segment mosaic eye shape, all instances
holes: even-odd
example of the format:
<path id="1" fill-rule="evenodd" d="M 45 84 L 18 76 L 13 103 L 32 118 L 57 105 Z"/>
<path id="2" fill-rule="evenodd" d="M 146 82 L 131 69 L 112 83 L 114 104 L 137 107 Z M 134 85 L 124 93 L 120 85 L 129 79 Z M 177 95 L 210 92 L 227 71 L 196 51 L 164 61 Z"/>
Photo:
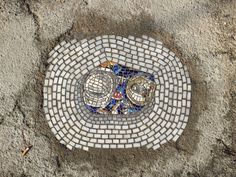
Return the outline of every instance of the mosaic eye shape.
<path id="1" fill-rule="evenodd" d="M 156 85 L 155 83 L 153 74 L 149 74 L 145 72 L 139 71 L 119 64 L 112 61 L 107 61 L 102 63 L 96 68 L 87 74 L 84 82 L 83 93 L 83 98 L 87 109 L 94 113 L 103 114 L 127 114 L 134 113 L 139 111 L 153 98 Z"/>
<path id="2" fill-rule="evenodd" d="M 52 131 L 57 139 L 69 149 L 78 148 L 85 150 L 89 150 L 89 148 L 101 148 L 108 149 L 145 147 L 156 149 L 168 141 L 176 141 L 183 132 L 186 126 L 190 112 L 191 102 L 191 81 L 187 69 L 180 60 L 174 53 L 165 48 L 161 42 L 152 38 L 145 36 L 138 38 L 132 36 L 126 37 L 111 35 L 103 35 L 89 40 L 85 39 L 79 41 L 75 39 L 68 42 L 64 41 L 59 44 L 49 53 L 48 65 L 44 86 L 44 108 L 45 116 Z"/>

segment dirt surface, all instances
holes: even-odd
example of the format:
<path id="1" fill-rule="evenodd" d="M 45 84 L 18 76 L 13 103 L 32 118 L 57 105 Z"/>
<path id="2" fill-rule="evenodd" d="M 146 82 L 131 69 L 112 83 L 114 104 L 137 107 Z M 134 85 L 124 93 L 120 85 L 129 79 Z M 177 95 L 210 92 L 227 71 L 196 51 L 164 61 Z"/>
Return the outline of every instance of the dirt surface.
<path id="1" fill-rule="evenodd" d="M 52 1 L 46 0 L 34 0 L 30 1 L 24 0 L 0 0 L 0 177 L 54 177 L 168 177 L 236 177 L 236 56 L 236 0 L 231 0 L 90 0 L 56 0 Z M 46 62 L 48 53 L 56 44 L 62 40 L 89 38 L 104 34 L 114 34 L 126 36 L 130 35 L 139 36 L 145 34 L 161 40 L 167 48 L 171 49 L 182 61 L 188 67 L 192 81 L 193 88 L 192 107 L 189 122 L 183 134 L 176 143 L 168 143 L 156 151 L 143 148 L 124 150 L 104 150 L 92 149 L 88 152 L 80 150 L 68 150 L 55 139 L 48 126 L 42 110 L 42 90 L 45 73 L 47 66 Z M 30 143 L 33 147 L 26 156 L 22 157 L 20 151 Z"/>

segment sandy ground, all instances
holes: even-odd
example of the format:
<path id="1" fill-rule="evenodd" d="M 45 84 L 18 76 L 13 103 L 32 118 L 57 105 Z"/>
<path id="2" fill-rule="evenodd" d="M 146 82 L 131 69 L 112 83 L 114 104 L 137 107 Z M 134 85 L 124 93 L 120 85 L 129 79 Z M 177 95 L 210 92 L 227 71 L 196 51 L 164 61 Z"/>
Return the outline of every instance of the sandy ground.
<path id="1" fill-rule="evenodd" d="M 178 177 L 182 176 L 193 177 L 236 177 L 236 56 L 236 0 L 230 0 L 95 0 L 31 0 L 0 0 L 0 177 L 39 177 L 43 176 L 52 177 L 161 177 L 173 176 Z M 61 40 L 75 38 L 81 39 L 93 37 L 102 34 L 114 34 L 126 36 L 130 34 L 136 36 L 149 35 L 162 41 L 166 47 L 174 51 L 188 68 L 192 79 L 193 89 L 192 108 L 189 122 L 181 138 L 175 143 L 168 143 L 156 151 L 143 148 L 126 150 L 102 150 L 92 149 L 88 152 L 80 150 L 69 151 L 55 139 L 48 126 L 42 111 L 42 89 L 45 71 L 47 67 L 47 53 Z M 32 148 L 26 157 L 21 157 L 20 149 L 32 143 Z"/>

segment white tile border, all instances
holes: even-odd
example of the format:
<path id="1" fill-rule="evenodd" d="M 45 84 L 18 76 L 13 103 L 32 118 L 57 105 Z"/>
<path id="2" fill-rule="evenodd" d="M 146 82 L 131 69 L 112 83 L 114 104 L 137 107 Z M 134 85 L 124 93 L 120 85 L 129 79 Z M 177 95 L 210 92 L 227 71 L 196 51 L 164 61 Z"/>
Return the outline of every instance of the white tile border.
<path id="1" fill-rule="evenodd" d="M 90 40 L 85 39 L 80 41 L 75 39 L 69 42 L 64 41 L 59 44 L 50 52 L 48 61 L 49 65 L 46 75 L 44 87 L 44 110 L 49 126 L 57 139 L 64 144 L 70 149 L 75 148 L 80 148 L 84 150 L 91 148 L 131 148 L 145 146 L 149 148 L 157 149 L 163 144 L 171 140 L 176 141 L 185 129 L 190 111 L 191 103 L 191 81 L 187 69 L 173 53 L 163 46 L 161 42 L 147 36 L 142 36 L 142 38 L 136 38 L 130 35 L 128 38 L 112 35 L 103 35 Z M 107 60 L 111 60 L 130 67 L 154 74 L 156 80 L 158 84 L 153 102 L 151 106 L 137 117 L 125 118 L 113 116 L 110 118 L 102 115 L 96 116 L 89 113 L 79 101 L 80 97 L 77 88 L 79 86 L 82 76 L 98 65 Z"/>

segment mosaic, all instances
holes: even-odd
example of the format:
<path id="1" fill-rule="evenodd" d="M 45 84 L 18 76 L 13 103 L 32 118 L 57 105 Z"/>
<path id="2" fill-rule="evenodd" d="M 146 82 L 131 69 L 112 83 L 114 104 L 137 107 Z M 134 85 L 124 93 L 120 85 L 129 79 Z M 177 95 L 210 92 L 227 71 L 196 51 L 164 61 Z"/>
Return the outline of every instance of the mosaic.
<path id="1" fill-rule="evenodd" d="M 101 114 L 128 114 L 140 111 L 151 99 L 153 97 L 156 85 L 154 79 L 154 75 L 139 71 L 133 69 L 119 64 L 112 61 L 107 61 L 100 64 L 99 67 L 89 73 L 85 80 L 84 91 L 83 95 L 86 106 L 91 112 Z"/>
<path id="2" fill-rule="evenodd" d="M 137 37 L 130 36 L 126 37 L 111 35 L 104 35 L 90 39 L 63 41 L 56 46 L 49 54 L 48 67 L 46 74 L 43 93 L 44 95 L 44 102 L 43 106 L 46 118 L 51 130 L 60 143 L 64 144 L 68 149 L 79 148 L 87 151 L 90 148 L 114 149 L 121 148 L 134 148 L 143 147 L 156 149 L 167 142 L 172 141 L 177 141 L 180 136 L 183 132 L 187 124 L 191 106 L 191 82 L 189 74 L 186 68 L 175 54 L 163 46 L 162 42 L 147 36 Z"/>

